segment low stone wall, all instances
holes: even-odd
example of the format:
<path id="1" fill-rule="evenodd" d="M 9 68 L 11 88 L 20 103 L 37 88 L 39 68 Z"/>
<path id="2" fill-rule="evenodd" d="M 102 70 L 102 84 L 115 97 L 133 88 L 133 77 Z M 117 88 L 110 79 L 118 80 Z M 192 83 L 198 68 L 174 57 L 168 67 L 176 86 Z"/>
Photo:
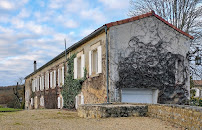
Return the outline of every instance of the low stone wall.
<path id="1" fill-rule="evenodd" d="M 78 114 L 80 117 L 89 118 L 97 118 L 116 117 L 120 117 L 141 116 L 147 116 L 155 118 L 159 118 L 159 119 L 171 122 L 184 127 L 190 129 L 202 130 L 202 107 L 189 106 L 183 105 L 178 105 L 158 104 L 135 104 L 119 103 L 115 103 L 111 104 L 90 104 L 80 105 L 78 109 Z"/>
<path id="2" fill-rule="evenodd" d="M 198 107 L 182 105 L 162 105 L 164 104 L 159 105 L 155 105 L 151 104 L 153 105 L 148 105 L 148 116 L 161 119 L 167 121 L 174 123 L 189 129 L 194 129 L 201 130 L 202 128 L 202 107 Z"/>
<path id="3" fill-rule="evenodd" d="M 117 105 L 111 104 L 94 104 L 90 105 L 91 104 L 87 105 L 80 105 L 78 109 L 78 114 L 80 117 L 89 118 L 98 118 L 115 117 L 122 117 L 139 116 L 146 116 L 147 114 L 148 109 L 146 105 L 141 105 L 123 104 L 122 105 L 116 104 Z"/>

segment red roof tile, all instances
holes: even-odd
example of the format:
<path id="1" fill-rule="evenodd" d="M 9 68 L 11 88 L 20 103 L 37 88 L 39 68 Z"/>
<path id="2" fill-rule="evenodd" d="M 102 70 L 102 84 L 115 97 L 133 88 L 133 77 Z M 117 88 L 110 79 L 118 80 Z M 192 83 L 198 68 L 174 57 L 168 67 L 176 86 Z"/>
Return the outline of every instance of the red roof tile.
<path id="1" fill-rule="evenodd" d="M 201 85 L 202 87 L 202 80 L 193 80 L 195 86 L 196 85 Z"/>
<path id="2" fill-rule="evenodd" d="M 109 23 L 106 24 L 106 25 L 109 29 L 110 27 L 126 23 L 141 19 L 146 17 L 153 16 L 154 16 L 166 24 L 182 34 L 190 38 L 190 39 L 194 39 L 194 37 L 183 31 L 179 29 L 173 25 L 171 24 L 167 21 L 161 17 L 154 13 L 156 12 L 152 11 L 151 12 L 137 16 L 133 17 L 118 21 Z"/>

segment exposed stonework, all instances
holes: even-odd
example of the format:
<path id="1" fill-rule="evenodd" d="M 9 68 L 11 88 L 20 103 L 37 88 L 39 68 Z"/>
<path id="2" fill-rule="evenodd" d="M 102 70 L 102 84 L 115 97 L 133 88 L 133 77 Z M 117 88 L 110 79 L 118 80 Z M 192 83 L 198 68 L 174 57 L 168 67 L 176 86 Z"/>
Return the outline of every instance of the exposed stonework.
<path id="1" fill-rule="evenodd" d="M 182 126 L 188 129 L 195 130 L 201 130 L 202 128 L 202 108 L 200 107 L 189 106 L 183 105 L 185 106 L 177 105 L 148 105 L 148 113 L 149 117 L 159 118 L 160 119 L 174 123 Z"/>
<path id="2" fill-rule="evenodd" d="M 80 105 L 78 110 L 78 114 L 80 117 L 89 118 L 99 118 L 116 117 L 123 117 L 140 116 L 146 116 L 148 110 L 146 105 L 139 105 L 121 104 L 114 104 L 116 105 L 110 104 L 94 104 L 90 105 L 91 104 L 87 105 Z"/>
<path id="3" fill-rule="evenodd" d="M 87 118 L 99 118 L 116 117 L 120 117 L 141 116 L 147 116 L 160 119 L 171 122 L 184 127 L 188 129 L 201 130 L 202 128 L 202 109 L 201 107 L 182 105 L 178 105 L 158 104 L 133 104 L 116 103 L 112 104 L 92 104 L 80 105 L 78 109 L 78 114 L 80 117 Z"/>

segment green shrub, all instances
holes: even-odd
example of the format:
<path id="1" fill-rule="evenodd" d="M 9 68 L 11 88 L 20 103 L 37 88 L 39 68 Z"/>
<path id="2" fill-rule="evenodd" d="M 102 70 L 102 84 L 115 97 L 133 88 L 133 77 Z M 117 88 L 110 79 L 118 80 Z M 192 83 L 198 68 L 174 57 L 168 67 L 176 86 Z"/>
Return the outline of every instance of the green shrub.
<path id="1" fill-rule="evenodd" d="M 0 108 L 2 108 L 4 107 L 0 105 Z"/>
<path id="2" fill-rule="evenodd" d="M 76 56 L 76 54 L 74 54 L 69 58 L 68 59 L 67 66 L 68 70 L 65 80 L 62 91 L 63 101 L 64 99 L 64 108 L 73 109 L 75 108 L 75 97 L 81 92 L 82 84 L 86 78 L 86 77 L 87 72 L 85 68 L 84 71 L 84 78 L 80 79 L 74 79 L 74 59 Z"/>
<path id="3" fill-rule="evenodd" d="M 190 100 L 190 105 L 194 106 L 198 106 L 202 107 L 202 98 L 196 98 L 192 97 Z"/>

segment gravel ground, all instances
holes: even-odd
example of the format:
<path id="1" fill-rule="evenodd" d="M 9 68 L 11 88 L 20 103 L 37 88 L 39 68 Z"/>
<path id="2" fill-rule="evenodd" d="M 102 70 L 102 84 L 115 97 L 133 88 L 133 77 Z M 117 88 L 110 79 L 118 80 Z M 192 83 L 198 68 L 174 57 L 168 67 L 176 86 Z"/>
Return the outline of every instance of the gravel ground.
<path id="1" fill-rule="evenodd" d="M 78 117 L 76 112 L 70 111 L 51 109 L 53 110 L 47 109 L 49 110 L 46 109 L 42 110 L 27 110 L 16 112 L 14 112 L 0 113 L 0 130 L 21 130 L 26 129 L 30 130 L 34 129 L 39 130 L 39 129 L 58 130 L 108 130 L 169 130 L 167 129 L 180 130 L 184 128 L 179 127 L 167 122 L 152 118 L 146 117 L 128 117 L 116 118 L 94 119 L 88 119 L 80 118 Z"/>

